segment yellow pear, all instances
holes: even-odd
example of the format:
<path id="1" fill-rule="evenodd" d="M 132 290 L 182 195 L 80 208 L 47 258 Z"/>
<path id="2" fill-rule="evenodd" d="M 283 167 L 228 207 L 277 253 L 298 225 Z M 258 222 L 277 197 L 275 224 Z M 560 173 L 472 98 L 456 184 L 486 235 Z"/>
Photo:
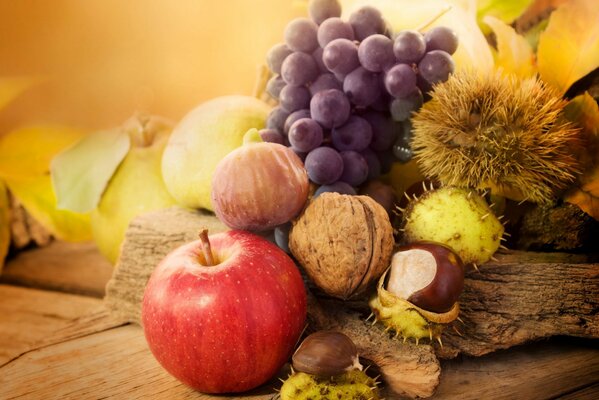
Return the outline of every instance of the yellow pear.
<path id="1" fill-rule="evenodd" d="M 118 257 L 125 232 L 131 220 L 138 215 L 175 205 L 175 201 L 168 192 L 162 178 L 161 167 L 161 158 L 169 137 L 170 127 L 160 119 L 152 117 L 146 120 L 134 119 L 129 123 L 134 125 L 128 128 L 129 135 L 131 142 L 131 148 L 113 175 L 106 188 L 97 207 L 91 214 L 92 232 L 96 243 L 100 250 L 111 262 L 115 263 Z"/>
<path id="2" fill-rule="evenodd" d="M 210 197 L 212 176 L 219 161 L 231 151 L 242 145 L 244 135 L 252 128 L 260 129 L 264 127 L 266 119 L 271 107 L 257 98 L 239 95 L 220 97 L 203 103 L 186 115 L 173 131 L 162 158 L 162 174 L 169 192 L 181 205 L 191 208 L 202 208 L 212 210 Z"/>

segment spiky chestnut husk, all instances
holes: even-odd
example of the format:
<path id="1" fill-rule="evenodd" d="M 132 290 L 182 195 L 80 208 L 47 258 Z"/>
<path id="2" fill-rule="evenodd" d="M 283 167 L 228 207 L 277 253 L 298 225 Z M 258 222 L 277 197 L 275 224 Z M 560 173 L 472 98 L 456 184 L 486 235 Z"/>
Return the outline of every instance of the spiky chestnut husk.
<path id="1" fill-rule="evenodd" d="M 527 200 L 544 204 L 554 200 L 556 192 L 567 187 L 575 178 L 579 170 L 579 162 L 574 154 L 580 145 L 577 129 L 562 117 L 562 111 L 566 103 L 557 92 L 537 79 L 522 80 L 515 77 L 506 76 L 499 73 L 488 75 L 459 73 L 452 76 L 445 82 L 434 87 L 432 97 L 412 119 L 413 129 L 412 147 L 416 160 L 422 171 L 429 178 L 438 179 L 442 184 L 483 189 L 490 188 L 495 192 L 517 200 Z"/>
<path id="2" fill-rule="evenodd" d="M 376 381 L 367 375 L 363 371 L 353 370 L 331 377 L 321 377 L 300 372 L 294 373 L 286 380 L 281 388 L 280 393 L 281 400 L 336 400 L 340 399 L 349 400 L 379 400 L 380 396 Z"/>
<path id="3" fill-rule="evenodd" d="M 504 231 L 504 227 L 483 198 L 472 190 L 448 186 L 426 191 L 418 198 L 410 202 L 404 211 L 401 230 L 403 232 L 402 241 L 407 244 L 418 241 L 430 241 L 443 244 L 453 249 L 460 257 L 465 264 L 480 265 L 490 260 L 501 245 L 501 241 Z"/>
<path id="4" fill-rule="evenodd" d="M 418 345 L 421 339 L 437 340 L 441 343 L 441 334 L 445 326 L 458 318 L 459 312 L 459 304 L 457 301 L 450 310 L 444 313 L 437 313 L 425 310 L 415 305 L 410 302 L 395 295 L 385 289 L 386 274 L 390 271 L 388 269 L 380 279 L 377 288 L 377 293 L 369 300 L 369 305 L 374 315 L 374 322 L 380 322 L 386 327 L 385 331 L 394 331 L 396 338 L 402 338 L 404 342 L 410 339 L 414 339 Z"/>

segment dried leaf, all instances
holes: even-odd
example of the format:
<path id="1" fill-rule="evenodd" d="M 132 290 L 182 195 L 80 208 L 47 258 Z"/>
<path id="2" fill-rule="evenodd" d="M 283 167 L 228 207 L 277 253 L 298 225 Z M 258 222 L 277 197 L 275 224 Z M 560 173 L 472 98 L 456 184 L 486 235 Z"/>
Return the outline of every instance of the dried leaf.
<path id="1" fill-rule="evenodd" d="M 131 145 L 129 135 L 125 129 L 116 129 L 87 136 L 75 145 L 56 156 L 52 162 L 51 167 L 52 182 L 57 195 L 59 208 L 79 212 L 89 212 L 96 207 L 109 181 L 129 150 Z"/>
<path id="2" fill-rule="evenodd" d="M 0 178 L 11 179 L 23 179 L 48 173 L 51 159 L 59 152 L 72 144 L 83 135 L 80 131 L 67 127 L 39 125 L 19 128 L 0 137 Z"/>
<path id="3" fill-rule="evenodd" d="M 534 56 L 532 49 L 526 39 L 520 35 L 511 27 L 499 19 L 491 16 L 487 16 L 483 20 L 493 31 L 495 35 L 497 43 L 497 54 L 495 62 L 496 67 L 502 68 L 504 72 L 524 78 L 532 77 L 535 73 Z"/>
<path id="4" fill-rule="evenodd" d="M 538 61 L 538 69 L 541 77 L 544 81 L 565 93 L 572 84 L 592 71 L 599 66 L 599 8 L 599 2 L 595 0 L 572 0 L 559 7 L 551 14 L 547 28 L 540 36 L 537 55 Z"/>
<path id="5" fill-rule="evenodd" d="M 586 166 L 585 170 L 580 178 L 577 186 L 566 193 L 564 200 L 573 204 L 577 205 L 584 211 L 599 221 L 599 107 L 593 98 L 587 93 L 576 97 L 565 107 L 565 114 L 567 118 L 578 123 L 583 129 L 583 133 L 586 140 L 585 152 L 581 157 L 583 162 Z"/>
<path id="6" fill-rule="evenodd" d="M 4 108 L 7 105 L 13 100 L 25 91 L 34 85 L 39 83 L 41 79 L 34 77 L 0 77 L 0 109 Z"/>
<path id="7" fill-rule="evenodd" d="M 80 241 L 91 240 L 90 218 L 88 214 L 80 214 L 64 210 L 58 210 L 56 206 L 56 197 L 52 189 L 52 185 L 49 174 L 17 180 L 6 180 L 6 184 L 13 195 L 18 199 L 29 214 L 59 239 L 70 241 Z"/>
<path id="8" fill-rule="evenodd" d="M 5 258 L 8 252 L 10 244 L 10 206 L 7 191 L 5 186 L 0 180 L 0 273 L 1 273 Z"/>

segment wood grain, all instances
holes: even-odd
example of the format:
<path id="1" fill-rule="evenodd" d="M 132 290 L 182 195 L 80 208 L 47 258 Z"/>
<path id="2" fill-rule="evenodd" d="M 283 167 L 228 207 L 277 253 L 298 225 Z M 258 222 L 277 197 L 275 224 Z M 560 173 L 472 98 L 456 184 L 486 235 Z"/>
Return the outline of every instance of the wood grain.
<path id="1" fill-rule="evenodd" d="M 40 341 L 72 323 L 75 319 L 92 312 L 102 306 L 101 300 L 93 298 L 41 290 L 17 287 L 1 284 L 0 289 L 0 366 L 6 363 L 31 349 L 36 347 Z"/>
<path id="2" fill-rule="evenodd" d="M 113 267 L 97 250 L 96 246 L 91 243 L 71 243 L 55 241 L 45 247 L 22 252 L 18 254 L 6 264 L 0 277 L 1 282 L 31 287 L 54 290 L 100 298 L 104 296 L 106 283 L 112 275 Z"/>

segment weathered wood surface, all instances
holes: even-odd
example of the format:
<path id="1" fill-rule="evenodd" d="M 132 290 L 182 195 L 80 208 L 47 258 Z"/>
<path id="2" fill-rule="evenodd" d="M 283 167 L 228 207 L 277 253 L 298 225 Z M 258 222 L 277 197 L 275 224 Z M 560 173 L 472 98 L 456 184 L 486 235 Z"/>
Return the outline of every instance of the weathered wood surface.
<path id="1" fill-rule="evenodd" d="M 158 366 L 147 348 L 141 328 L 123 323 L 100 308 L 101 300 L 80 296 L 0 285 L 0 358 L 5 356 L 0 363 L 0 398 L 5 399 L 79 399 L 83 398 L 132 399 L 180 399 L 221 400 L 229 397 L 212 397 L 195 392 L 179 383 Z M 432 399 L 544 399 L 587 400 L 599 398 L 599 352 L 596 342 L 560 338 L 502 351 L 477 358 L 467 357 L 441 361 L 441 382 Z M 275 382 L 272 386 L 263 387 L 261 392 L 237 398 L 263 400 L 274 398 L 274 393 L 271 389 L 280 385 Z M 72 275 L 69 286 L 78 287 L 77 275 Z M 83 263 L 78 267 L 84 270 L 92 267 Z M 584 260 L 575 257 L 569 261 L 576 263 Z M 58 277 L 61 265 L 54 265 Z M 392 394 L 386 399 L 397 399 Z"/>
<path id="2" fill-rule="evenodd" d="M 65 327 L 78 318 L 91 313 L 103 305 L 99 299 L 74 295 L 12 286 L 1 284 L 0 289 L 0 367 L 16 357 L 37 346 L 38 342 Z"/>
<path id="3" fill-rule="evenodd" d="M 97 250 L 96 246 L 91 243 L 70 243 L 54 241 L 45 247 L 30 250 L 19 253 L 6 264 L 0 276 L 0 282 L 85 295 L 100 298 L 104 296 L 106 283 L 112 275 L 113 267 Z"/>

